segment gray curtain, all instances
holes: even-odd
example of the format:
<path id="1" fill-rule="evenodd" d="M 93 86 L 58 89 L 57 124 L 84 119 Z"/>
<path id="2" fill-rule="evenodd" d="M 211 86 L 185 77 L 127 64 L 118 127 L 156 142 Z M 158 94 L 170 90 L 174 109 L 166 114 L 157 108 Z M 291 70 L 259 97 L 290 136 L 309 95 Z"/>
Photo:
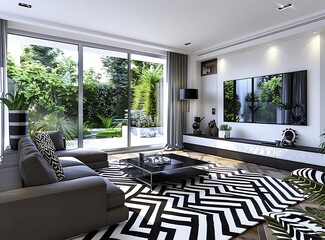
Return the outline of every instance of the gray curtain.
<path id="1" fill-rule="evenodd" d="M 7 31 L 7 21 L 5 20 L 0 19 L 0 92 L 2 96 L 4 90 L 6 87 L 6 80 L 5 82 L 6 76 L 6 61 Z M 1 156 L 4 150 L 4 140 L 3 142 L 4 136 L 4 131 L 5 127 L 3 123 L 4 123 L 4 104 L 0 104 L 0 116 L 2 124 L 0 127 L 1 127 L 0 132 L 1 141 L 0 148 L 0 154 Z"/>
<path id="2" fill-rule="evenodd" d="M 168 94 L 167 133 L 167 143 L 165 149 L 168 150 L 175 150 L 183 148 L 183 140 L 182 136 L 186 129 L 184 113 L 186 109 L 186 101 L 179 101 L 179 93 L 181 88 L 186 88 L 187 83 L 188 61 L 188 56 L 186 55 L 171 52 L 167 52 L 167 74 Z"/>

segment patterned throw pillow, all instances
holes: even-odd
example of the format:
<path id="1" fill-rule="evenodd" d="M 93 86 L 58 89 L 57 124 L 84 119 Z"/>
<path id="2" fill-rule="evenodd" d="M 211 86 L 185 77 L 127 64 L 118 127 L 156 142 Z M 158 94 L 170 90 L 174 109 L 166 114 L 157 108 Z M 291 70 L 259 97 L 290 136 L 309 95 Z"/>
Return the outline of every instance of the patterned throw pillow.
<path id="1" fill-rule="evenodd" d="M 45 147 L 45 146 L 54 150 L 55 151 L 56 149 L 53 142 L 50 137 L 50 135 L 46 132 L 36 132 L 34 136 L 34 140 L 35 144 L 37 147 L 37 148 L 41 147 L 39 148 Z"/>
<path id="2" fill-rule="evenodd" d="M 59 181 L 63 180 L 65 176 L 64 175 L 63 169 L 60 163 L 56 153 L 55 150 L 56 150 L 54 145 L 51 139 L 49 134 L 46 132 L 36 132 L 34 136 L 34 138 L 35 144 L 37 148 L 46 160 L 48 161 L 55 171 L 56 174 Z"/>

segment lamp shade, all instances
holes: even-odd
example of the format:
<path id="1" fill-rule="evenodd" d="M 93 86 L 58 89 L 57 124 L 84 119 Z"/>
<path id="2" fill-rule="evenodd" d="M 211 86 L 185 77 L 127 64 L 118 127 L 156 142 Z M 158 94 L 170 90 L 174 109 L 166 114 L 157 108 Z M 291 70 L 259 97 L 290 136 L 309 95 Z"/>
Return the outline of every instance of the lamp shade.
<path id="1" fill-rule="evenodd" d="M 198 99 L 198 89 L 180 89 L 180 100 L 194 99 Z"/>

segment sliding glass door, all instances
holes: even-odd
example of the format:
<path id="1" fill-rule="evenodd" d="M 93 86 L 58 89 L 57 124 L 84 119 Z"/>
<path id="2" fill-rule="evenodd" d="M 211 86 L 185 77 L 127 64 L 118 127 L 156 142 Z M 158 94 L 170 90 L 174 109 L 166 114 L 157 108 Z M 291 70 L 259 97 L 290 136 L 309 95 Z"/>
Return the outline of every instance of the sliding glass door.
<path id="1" fill-rule="evenodd" d="M 123 52 L 112 51 L 95 48 L 84 47 L 83 54 L 84 58 L 83 83 L 83 143 L 84 147 L 93 147 L 103 149 L 115 149 L 128 147 L 128 119 L 126 113 L 128 106 L 128 91 L 129 87 L 128 80 L 128 54 Z"/>
<path id="2" fill-rule="evenodd" d="M 115 150 L 128 148 L 164 145 L 166 137 L 165 128 L 166 116 L 162 113 L 166 112 L 166 98 L 165 77 L 166 59 L 128 51 L 122 49 L 116 50 L 105 46 L 87 45 L 80 43 L 72 44 L 53 39 L 45 40 L 37 37 L 22 36 L 14 34 L 8 34 L 7 74 L 8 78 L 9 92 L 13 92 L 18 85 L 22 86 L 27 95 L 35 95 L 35 101 L 30 109 L 29 118 L 29 133 L 32 137 L 36 131 L 41 130 L 45 131 L 61 129 L 67 141 L 67 148 L 89 147 L 107 150 Z M 78 73 L 83 75 L 78 77 Z"/>
<path id="3" fill-rule="evenodd" d="M 131 54 L 131 99 L 130 114 L 131 146 L 140 146 L 161 144 L 165 143 L 166 134 L 164 134 L 164 106 L 165 86 L 164 81 L 166 60 L 164 59 L 135 54 Z"/>
<path id="4" fill-rule="evenodd" d="M 27 96 L 35 96 L 33 105 L 29 108 L 29 135 L 33 136 L 34 133 L 39 130 L 47 131 L 61 129 L 67 141 L 67 148 L 73 148 L 77 147 L 78 93 L 78 49 L 77 45 L 39 39 L 9 34 L 8 37 L 7 60 L 8 92 L 14 92 L 17 87 L 21 88 Z"/>

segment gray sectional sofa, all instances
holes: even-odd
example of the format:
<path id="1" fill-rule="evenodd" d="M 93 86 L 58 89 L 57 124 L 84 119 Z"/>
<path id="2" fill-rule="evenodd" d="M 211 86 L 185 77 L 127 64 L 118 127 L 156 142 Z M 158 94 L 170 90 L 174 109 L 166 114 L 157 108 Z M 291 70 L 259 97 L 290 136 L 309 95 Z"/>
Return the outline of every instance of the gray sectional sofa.
<path id="1" fill-rule="evenodd" d="M 125 197 L 123 191 L 106 179 L 98 175 L 90 166 L 99 166 L 107 164 L 107 154 L 100 151 L 94 150 L 60 150 L 58 154 L 65 176 L 63 180 L 58 182 L 53 169 L 40 153 L 29 137 L 24 137 L 19 142 L 19 151 L 6 150 L 0 165 L 0 239 L 31 239 L 54 240 L 65 239 L 105 227 L 128 219 L 128 208 L 124 205 Z M 94 153 L 96 157 L 92 159 Z"/>

